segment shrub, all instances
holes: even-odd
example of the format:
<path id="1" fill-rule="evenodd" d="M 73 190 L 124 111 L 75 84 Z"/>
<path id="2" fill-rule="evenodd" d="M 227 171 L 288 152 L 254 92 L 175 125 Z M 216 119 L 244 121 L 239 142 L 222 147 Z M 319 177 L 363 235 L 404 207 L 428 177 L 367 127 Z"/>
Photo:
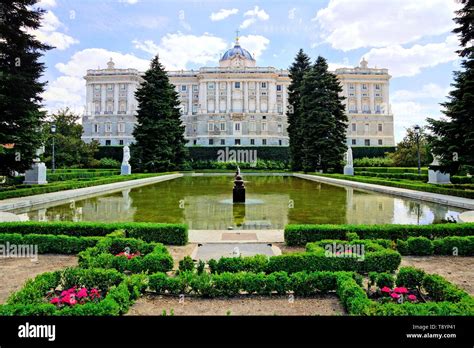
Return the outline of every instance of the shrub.
<path id="1" fill-rule="evenodd" d="M 439 275 L 425 275 L 422 283 L 423 287 L 428 293 L 431 298 L 435 301 L 444 301 L 457 302 L 467 295 L 465 292 L 447 281 Z"/>
<path id="2" fill-rule="evenodd" d="M 122 274 L 114 270 L 68 268 L 67 270 L 40 274 L 33 280 L 29 280 L 22 289 L 10 296 L 6 305 L 0 305 L 0 315 L 103 315 L 119 315 L 125 313 L 133 302 L 133 297 L 131 294 Z M 66 289 L 74 286 L 98 289 L 106 295 L 97 303 L 90 302 L 85 304 L 62 308 L 59 308 L 52 304 L 45 303 L 47 292 L 55 288 Z"/>
<path id="3" fill-rule="evenodd" d="M 124 230 L 127 236 L 133 238 L 142 239 L 148 242 L 158 242 L 171 245 L 185 245 L 188 240 L 188 233 L 187 226 L 182 224 L 150 223 L 140 223 L 136 222 L 126 223 L 77 222 L 32 222 L 10 222 L 0 223 L 0 233 L 39 234 L 64 235 L 71 236 L 104 236 L 119 229 Z"/>
<path id="4" fill-rule="evenodd" d="M 361 158 L 355 158 L 353 162 L 355 167 L 388 167 L 393 166 L 393 160 L 387 157 L 375 157 L 371 158 L 367 157 L 363 157 Z M 357 172 L 357 170 L 359 168 L 355 168 Z"/>
<path id="5" fill-rule="evenodd" d="M 346 232 L 354 232 L 358 234 L 361 239 L 376 239 L 378 238 L 395 240 L 421 236 L 431 238 L 454 236 L 469 236 L 474 235 L 474 224 L 446 224 L 424 225 L 399 225 L 395 224 L 391 225 L 299 225 L 286 225 L 284 235 L 286 244 L 292 246 L 298 246 L 305 245 L 309 242 L 319 241 L 325 239 L 346 239 Z"/>
<path id="6" fill-rule="evenodd" d="M 433 253 L 433 248 L 432 241 L 425 237 L 410 237 L 407 241 L 408 250 L 409 254 L 414 255 L 432 255 Z"/>
<path id="7" fill-rule="evenodd" d="M 86 268 L 103 268 L 107 269 L 112 268 L 122 272 L 128 271 L 134 273 L 139 273 L 143 272 L 148 273 L 165 272 L 171 270 L 173 266 L 173 260 L 164 246 L 158 243 L 147 243 L 143 241 L 129 238 L 105 238 L 98 243 L 96 247 L 88 249 L 83 252 L 79 253 L 79 266 Z M 130 252 L 129 258 L 125 255 L 119 256 L 128 247 Z M 132 257 L 133 254 L 140 254 Z"/>
<path id="8" fill-rule="evenodd" d="M 454 237 L 447 237 L 433 240 L 434 254 L 439 255 L 449 255 L 470 256 L 474 256 L 474 236 L 470 236 L 464 237 L 452 236 Z"/>
<path id="9" fill-rule="evenodd" d="M 377 273 L 377 275 L 375 281 L 376 286 L 380 288 L 387 287 L 392 288 L 394 284 L 394 278 L 391 274 L 387 273 Z"/>
<path id="10" fill-rule="evenodd" d="M 193 259 L 189 256 L 185 256 L 182 260 L 179 261 L 179 272 L 192 271 L 190 272 L 194 271 L 195 266 L 194 263 Z"/>
<path id="11" fill-rule="evenodd" d="M 100 159 L 99 164 L 100 168 L 109 168 L 113 169 L 116 168 L 120 168 L 121 163 L 118 161 L 112 158 L 109 158 L 105 157 Z"/>
<path id="12" fill-rule="evenodd" d="M 413 289 L 418 288 L 422 285 L 423 280 L 425 276 L 425 272 L 423 270 L 417 269 L 413 267 L 401 267 L 397 275 L 396 280 L 396 286 L 402 286 Z"/>

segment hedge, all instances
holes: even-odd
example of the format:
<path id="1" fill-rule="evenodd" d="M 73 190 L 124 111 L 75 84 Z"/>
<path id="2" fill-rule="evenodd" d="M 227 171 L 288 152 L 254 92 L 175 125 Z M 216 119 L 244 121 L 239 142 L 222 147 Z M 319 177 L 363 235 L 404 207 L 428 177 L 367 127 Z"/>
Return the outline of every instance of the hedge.
<path id="1" fill-rule="evenodd" d="M 160 243 L 148 243 L 141 240 L 130 238 L 103 238 L 96 246 L 79 253 L 79 266 L 85 268 L 103 268 L 108 269 L 112 268 L 122 272 L 128 271 L 134 273 L 148 273 L 165 272 L 170 271 L 173 267 L 173 260 L 166 248 Z M 115 256 L 119 253 L 124 251 L 128 247 L 131 253 L 140 253 L 140 255 L 129 259 L 125 256 Z"/>
<path id="2" fill-rule="evenodd" d="M 461 224 L 455 224 L 450 223 L 446 224 L 424 225 L 400 225 L 396 224 L 378 225 L 297 225 L 286 225 L 284 235 L 286 244 L 292 246 L 302 246 L 308 243 L 325 239 L 346 239 L 346 233 L 351 232 L 357 233 L 361 239 L 377 239 L 377 238 L 394 240 L 422 236 L 432 239 L 437 237 L 458 236 L 469 236 L 474 235 L 474 224 L 465 223 Z"/>
<path id="3" fill-rule="evenodd" d="M 11 245 L 36 245 L 38 248 L 37 252 L 40 254 L 50 253 L 63 254 L 75 254 L 88 248 L 95 246 L 102 237 L 79 237 L 59 235 L 29 234 L 24 235 L 16 233 L 13 234 L 5 233 L 0 235 L 0 245 L 8 243 Z"/>
<path id="4" fill-rule="evenodd" d="M 418 168 L 408 167 L 356 167 L 354 168 L 356 175 L 360 172 L 365 172 L 385 174 L 414 174 L 418 175 Z M 428 169 L 426 168 L 421 168 L 421 174 L 423 175 L 427 175 L 428 173 Z"/>
<path id="5" fill-rule="evenodd" d="M 189 158 L 193 161 L 218 161 L 218 151 L 223 150 L 225 151 L 228 147 L 228 151 L 235 150 L 235 151 L 250 150 L 257 150 L 257 160 L 267 160 L 285 162 L 289 162 L 289 147 L 285 146 L 215 146 L 193 146 L 187 148 L 189 152 Z"/>
<path id="6" fill-rule="evenodd" d="M 104 236 L 117 230 L 124 229 L 127 237 L 141 239 L 150 242 L 157 242 L 169 245 L 186 245 L 188 241 L 188 230 L 187 225 L 181 224 L 153 223 L 129 222 L 131 223 L 111 223 L 89 222 L 32 222 L 8 222 L 0 223 L 0 233 L 39 234 L 45 234 L 75 236 Z"/>
<path id="7" fill-rule="evenodd" d="M 396 249 L 403 255 L 439 255 L 474 256 L 474 236 L 458 237 L 460 236 L 451 236 L 453 237 L 439 238 L 432 240 L 425 237 L 410 237 L 406 240 L 397 240 L 396 245 Z"/>
<path id="8" fill-rule="evenodd" d="M 447 195 L 450 195 L 467 198 L 474 198 L 474 190 L 470 186 L 448 185 L 440 185 L 409 181 L 410 180 L 400 181 L 396 181 L 399 179 L 388 179 L 368 177 L 358 176 L 351 176 L 340 174 L 331 174 L 311 173 L 311 175 L 340 179 L 386 186 L 402 188 L 425 192 L 429 192 Z"/>
<path id="9" fill-rule="evenodd" d="M 350 315 L 407 316 L 421 316 L 436 315 L 440 316 L 453 315 L 472 316 L 474 313 L 474 298 L 462 290 L 458 288 L 441 277 L 437 275 L 426 275 L 423 271 L 410 267 L 405 267 L 400 269 L 396 282 L 398 286 L 405 286 L 409 288 L 421 288 L 433 300 L 425 303 L 413 303 L 405 302 L 401 304 L 395 303 L 381 303 L 370 300 L 362 287 L 356 283 L 354 279 L 347 275 L 340 275 L 337 279 L 337 293 L 343 305 Z"/>
<path id="10" fill-rule="evenodd" d="M 366 157 L 370 158 L 377 157 L 384 157 L 386 152 L 395 152 L 397 147 L 393 146 L 352 146 L 351 149 L 352 149 L 353 157 L 354 159 Z"/>
<path id="11" fill-rule="evenodd" d="M 218 274 L 211 274 L 205 273 L 201 274 L 183 273 L 176 277 L 170 277 L 163 273 L 157 273 L 149 276 L 149 288 L 159 294 L 166 294 L 173 295 L 186 294 L 212 298 L 224 296 L 231 297 L 239 295 L 243 293 L 249 294 L 270 295 L 274 293 L 282 295 L 292 292 L 296 295 L 301 296 L 309 296 L 336 290 L 337 278 L 342 276 L 355 277 L 352 273 L 344 272 L 301 272 L 290 274 L 283 272 L 277 272 L 269 274 L 259 273 L 249 273 L 245 272 L 233 273 L 226 272 Z"/>
<path id="12" fill-rule="evenodd" d="M 146 178 L 168 174 L 170 173 L 155 173 L 153 174 L 135 174 L 124 176 L 119 175 L 97 178 L 99 179 L 78 179 L 42 185 L 29 185 L 25 188 L 18 188 L 14 187 L 4 191 L 0 192 L 0 200 L 19 197 L 41 194 L 88 187 L 108 184 L 112 183 Z"/>
<path id="13" fill-rule="evenodd" d="M 88 171 L 70 172 L 50 173 L 48 171 L 47 177 L 47 181 L 50 182 L 63 181 L 82 178 L 93 178 L 110 176 L 119 175 L 121 171 L 117 170 L 108 170 L 106 171 L 96 171 L 92 172 Z"/>
<path id="14" fill-rule="evenodd" d="M 422 175 L 410 173 L 376 173 L 368 171 L 356 171 L 356 175 L 361 176 L 375 177 L 380 178 L 397 179 L 401 179 L 417 181 L 426 182 L 428 181 L 428 175 L 422 174 Z"/>
<path id="15" fill-rule="evenodd" d="M 125 279 L 125 276 L 116 270 L 68 268 L 66 270 L 40 274 L 33 280 L 29 279 L 23 288 L 10 296 L 5 305 L 0 305 L 0 315 L 20 315 L 25 316 L 38 315 L 89 316 L 120 315 L 126 313 L 129 307 L 139 295 L 138 290 L 145 290 L 139 284 L 144 276 Z M 83 304 L 58 308 L 54 305 L 46 302 L 46 294 L 53 289 L 67 289 L 75 286 L 99 289 L 107 294 L 97 303 L 90 302 Z"/>
<path id="16" fill-rule="evenodd" d="M 396 270 L 400 264 L 401 258 L 399 253 L 372 242 L 365 242 L 372 244 L 365 250 L 364 248 L 363 258 L 343 256 L 328 256 L 325 252 L 324 246 L 320 245 L 312 245 L 308 246 L 309 252 L 285 254 L 277 256 L 267 257 L 259 255 L 252 257 L 243 257 L 233 258 L 223 257 L 218 260 L 209 260 L 209 266 L 212 273 L 236 272 L 245 271 L 271 273 L 281 271 L 292 273 L 304 271 L 353 271 L 361 273 L 376 272 L 392 272 Z M 330 243 L 334 242 L 339 243 L 344 241 L 326 241 Z M 365 241 L 354 241 L 363 245 Z"/>

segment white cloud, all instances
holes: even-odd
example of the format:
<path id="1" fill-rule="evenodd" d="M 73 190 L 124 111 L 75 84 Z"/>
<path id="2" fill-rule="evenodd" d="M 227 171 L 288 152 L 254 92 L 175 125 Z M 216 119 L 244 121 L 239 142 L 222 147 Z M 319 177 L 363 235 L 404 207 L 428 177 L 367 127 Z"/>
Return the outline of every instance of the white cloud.
<path id="1" fill-rule="evenodd" d="M 260 9 L 259 6 L 255 6 L 253 10 L 249 10 L 244 13 L 244 17 L 250 17 L 246 19 L 245 19 L 240 26 L 241 29 L 244 29 L 257 22 L 257 20 L 265 21 L 269 19 L 270 18 L 268 14 L 266 13 L 264 9 Z"/>
<path id="2" fill-rule="evenodd" d="M 211 13 L 210 17 L 211 21 L 220 21 L 225 19 L 232 15 L 234 15 L 238 13 L 240 11 L 236 8 L 232 8 L 234 9 L 221 9 L 217 12 L 215 12 Z"/>
<path id="3" fill-rule="evenodd" d="M 398 90 L 394 91 L 391 95 L 391 100 L 399 102 L 408 101 L 414 101 L 422 99 L 437 99 L 441 102 L 448 94 L 452 87 L 444 88 L 434 83 L 429 83 L 422 86 L 421 90 Z"/>
<path id="4" fill-rule="evenodd" d="M 288 12 L 288 19 L 293 20 L 295 19 L 296 12 L 296 8 L 291 8 Z"/>
<path id="5" fill-rule="evenodd" d="M 52 11 L 48 10 L 48 11 L 44 13 L 43 18 L 41 22 L 41 27 L 35 30 L 28 31 L 33 35 L 41 42 L 55 47 L 56 49 L 61 50 L 67 49 L 70 46 L 79 42 L 78 40 L 57 30 L 61 28 L 65 28 L 64 24 L 62 23 Z"/>
<path id="6" fill-rule="evenodd" d="M 68 62 L 54 65 L 63 75 L 48 83 L 46 90 L 43 95 L 45 106 L 50 112 L 54 112 L 60 108 L 70 107 L 72 111 L 79 113 L 83 112 L 85 105 L 85 81 L 82 77 L 86 75 L 88 69 L 97 69 L 98 67 L 105 68 L 108 61 L 112 58 L 117 68 L 134 68 L 144 72 L 149 66 L 149 60 L 141 59 L 133 55 L 110 51 L 99 48 L 89 48 L 78 52 L 73 55 Z"/>
<path id="7" fill-rule="evenodd" d="M 364 57 L 372 64 L 389 69 L 389 73 L 395 77 L 406 76 L 413 76 L 420 73 L 421 69 L 426 68 L 433 67 L 439 64 L 457 60 L 458 56 L 455 52 L 458 48 L 458 40 L 455 34 L 447 37 L 444 42 L 436 43 L 431 43 L 424 45 L 416 44 L 409 48 L 405 48 L 400 45 L 392 45 L 387 47 L 371 49 Z"/>
<path id="8" fill-rule="evenodd" d="M 180 10 L 178 14 L 179 22 L 182 27 L 188 31 L 192 30 L 190 24 L 186 21 L 185 12 L 184 10 Z"/>
<path id="9" fill-rule="evenodd" d="M 42 0 L 35 4 L 35 7 L 44 8 L 52 8 L 57 6 L 55 5 L 57 5 L 55 0 Z"/>
<path id="10" fill-rule="evenodd" d="M 132 5 L 138 3 L 139 0 L 119 0 L 119 2 L 123 3 L 127 3 Z"/>
<path id="11" fill-rule="evenodd" d="M 332 72 L 335 72 L 335 70 L 341 68 L 345 68 L 350 67 L 349 61 L 347 57 L 345 57 L 342 62 L 328 62 L 328 70 Z"/>
<path id="12" fill-rule="evenodd" d="M 175 34 L 168 34 L 163 37 L 158 45 L 151 40 L 141 41 L 135 40 L 134 43 L 136 48 L 144 51 L 153 55 L 159 54 L 160 60 L 164 65 L 167 70 L 177 70 L 186 69 L 188 63 L 194 63 L 204 65 L 210 62 L 215 62 L 219 59 L 222 52 L 226 50 L 228 44 L 223 39 L 206 33 L 200 36 L 182 34 L 179 32 Z"/>
<path id="13" fill-rule="evenodd" d="M 365 47 L 380 47 L 413 42 L 423 37 L 438 35 L 451 31 L 454 25 L 452 20 L 454 11 L 461 6 L 454 1 L 438 0 L 401 0 L 391 1 L 369 0 L 330 0 L 326 7 L 318 11 L 314 20 L 318 23 L 322 32 L 322 38 L 324 42 L 331 44 L 333 48 L 345 51 Z"/>
<path id="14" fill-rule="evenodd" d="M 239 38 L 239 39 L 241 46 L 250 52 L 254 58 L 254 59 L 258 59 L 261 55 L 267 48 L 270 42 L 271 41 L 267 38 L 263 36 L 259 35 L 246 35 L 248 36 L 243 36 Z"/>

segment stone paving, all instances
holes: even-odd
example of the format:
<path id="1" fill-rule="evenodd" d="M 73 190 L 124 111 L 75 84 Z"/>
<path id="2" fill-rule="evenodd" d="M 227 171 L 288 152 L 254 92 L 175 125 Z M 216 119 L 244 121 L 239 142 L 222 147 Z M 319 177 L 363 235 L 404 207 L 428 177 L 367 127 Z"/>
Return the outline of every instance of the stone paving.
<path id="1" fill-rule="evenodd" d="M 253 256 L 257 254 L 271 256 L 281 254 L 281 250 L 277 247 L 271 244 L 261 243 L 248 243 L 244 244 L 226 243 L 213 243 L 209 244 L 201 244 L 196 247 L 191 256 L 195 260 L 200 259 L 206 261 L 210 259 L 218 259 L 222 257 L 237 257 L 234 251 L 238 251 L 242 257 L 249 256 Z"/>

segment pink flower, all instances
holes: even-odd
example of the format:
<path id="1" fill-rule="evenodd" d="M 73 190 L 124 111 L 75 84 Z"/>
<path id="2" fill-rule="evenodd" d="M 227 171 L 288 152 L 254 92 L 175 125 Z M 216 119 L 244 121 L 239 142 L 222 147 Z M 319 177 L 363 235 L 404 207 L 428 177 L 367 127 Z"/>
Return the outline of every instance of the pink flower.
<path id="1" fill-rule="evenodd" d="M 411 301 L 416 301 L 417 299 L 415 295 L 411 294 L 406 297 Z"/>
<path id="2" fill-rule="evenodd" d="M 95 288 L 91 290 L 89 295 L 91 298 L 92 299 L 96 298 L 100 298 L 100 294 L 98 290 Z"/>
<path id="3" fill-rule="evenodd" d="M 57 297 L 53 298 L 50 300 L 51 305 L 52 304 L 56 304 L 60 303 L 60 299 Z"/>
<path id="4" fill-rule="evenodd" d="M 394 292 L 394 294 L 393 292 L 390 296 L 394 299 L 399 299 L 400 297 L 400 295 Z"/>
<path id="5" fill-rule="evenodd" d="M 405 294 L 409 292 L 408 291 L 407 288 L 403 287 L 398 287 L 394 289 L 394 292 L 401 294 Z"/>
<path id="6" fill-rule="evenodd" d="M 390 293 L 391 291 L 392 290 L 388 287 L 386 286 L 382 288 L 381 291 L 381 292 L 386 293 Z"/>
<path id="7" fill-rule="evenodd" d="M 83 288 L 79 290 L 76 295 L 77 298 L 83 298 L 88 296 L 87 289 L 85 288 Z"/>

